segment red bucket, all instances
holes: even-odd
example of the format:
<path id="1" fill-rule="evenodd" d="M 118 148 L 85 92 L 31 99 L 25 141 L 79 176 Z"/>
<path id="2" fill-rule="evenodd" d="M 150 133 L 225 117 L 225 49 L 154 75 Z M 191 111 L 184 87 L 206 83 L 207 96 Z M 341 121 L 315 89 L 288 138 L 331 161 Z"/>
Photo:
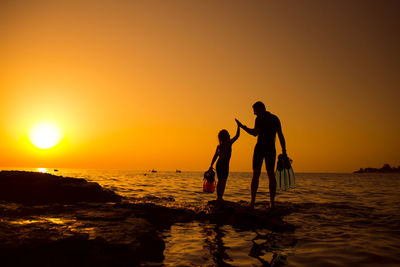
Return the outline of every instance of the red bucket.
<path id="1" fill-rule="evenodd" d="M 216 187 L 215 182 L 215 172 L 211 169 L 210 169 L 204 173 L 203 190 L 203 192 L 212 193 L 214 192 Z"/>
<path id="2" fill-rule="evenodd" d="M 212 193 L 214 192 L 216 187 L 215 182 L 216 181 L 210 182 L 208 180 L 204 180 L 203 185 L 203 192 Z"/>

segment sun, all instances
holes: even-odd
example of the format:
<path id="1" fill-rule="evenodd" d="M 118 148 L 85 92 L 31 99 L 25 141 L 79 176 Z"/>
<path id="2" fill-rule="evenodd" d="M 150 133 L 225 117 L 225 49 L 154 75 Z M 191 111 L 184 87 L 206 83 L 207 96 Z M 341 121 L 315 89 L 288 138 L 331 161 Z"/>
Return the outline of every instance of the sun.
<path id="1" fill-rule="evenodd" d="M 47 122 L 43 122 L 35 125 L 31 129 L 29 134 L 29 138 L 32 144 L 38 148 L 43 149 L 48 149 L 52 147 L 53 147 L 59 143 L 62 137 L 62 134 L 60 128 L 55 124 Z"/>

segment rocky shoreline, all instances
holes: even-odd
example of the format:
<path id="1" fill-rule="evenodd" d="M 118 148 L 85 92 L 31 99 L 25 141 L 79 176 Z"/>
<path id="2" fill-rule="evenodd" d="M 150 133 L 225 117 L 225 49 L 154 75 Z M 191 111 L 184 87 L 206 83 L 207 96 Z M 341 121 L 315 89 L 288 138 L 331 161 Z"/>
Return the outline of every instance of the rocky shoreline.
<path id="1" fill-rule="evenodd" d="M 392 167 L 388 164 L 384 164 L 382 168 L 361 168 L 357 171 L 354 171 L 354 173 L 400 173 L 400 166 L 396 168 L 397 167 Z"/>
<path id="2" fill-rule="evenodd" d="M 0 200 L 8 201 L 30 205 L 34 205 L 58 203 L 68 204 L 82 202 L 119 202 L 123 198 L 110 190 L 101 187 L 98 183 L 92 182 L 88 182 L 84 179 L 72 178 L 52 175 L 46 173 L 17 171 L 0 171 Z"/>
<path id="3" fill-rule="evenodd" d="M 292 212 L 293 207 L 283 205 L 278 209 L 272 211 L 248 209 L 243 203 L 226 202 L 224 206 L 218 206 L 212 201 L 205 207 L 198 211 L 182 208 L 174 208 L 162 206 L 152 203 L 131 203 L 112 191 L 103 188 L 99 185 L 82 179 L 68 178 L 46 174 L 31 172 L 0 171 L 0 211 L 2 215 L 0 222 L 0 255 L 2 259 L 2 266 L 94 266 L 139 266 L 147 262 L 163 263 L 165 244 L 161 232 L 168 230 L 174 223 L 181 222 L 201 221 L 223 225 L 228 224 L 238 229 L 269 229 L 275 232 L 293 232 L 295 227 L 283 221 L 283 217 Z"/>

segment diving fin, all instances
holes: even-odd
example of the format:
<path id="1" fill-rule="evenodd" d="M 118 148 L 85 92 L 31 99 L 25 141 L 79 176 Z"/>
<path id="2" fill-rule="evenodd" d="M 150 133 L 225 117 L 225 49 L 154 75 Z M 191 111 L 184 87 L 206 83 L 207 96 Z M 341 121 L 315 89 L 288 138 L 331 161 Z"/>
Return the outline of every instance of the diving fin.
<path id="1" fill-rule="evenodd" d="M 292 161 L 292 160 L 287 157 L 287 155 L 281 154 L 278 156 L 278 160 L 277 165 L 275 176 L 276 178 L 277 190 L 281 190 L 285 191 L 288 189 L 295 188 L 295 176 L 291 165 Z"/>

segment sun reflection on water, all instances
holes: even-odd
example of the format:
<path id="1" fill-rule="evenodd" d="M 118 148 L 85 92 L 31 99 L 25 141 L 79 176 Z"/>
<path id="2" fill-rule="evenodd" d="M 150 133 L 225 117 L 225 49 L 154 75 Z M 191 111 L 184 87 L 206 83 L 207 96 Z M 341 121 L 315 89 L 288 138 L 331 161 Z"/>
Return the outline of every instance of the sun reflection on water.
<path id="1" fill-rule="evenodd" d="M 28 224 L 37 223 L 41 221 L 39 220 L 27 219 L 29 220 L 20 220 L 10 221 L 11 224 L 25 225 Z"/>
<path id="2" fill-rule="evenodd" d="M 37 168 L 38 172 L 45 173 L 47 172 L 47 169 L 45 168 L 38 168 L 38 170 Z"/>
<path id="3" fill-rule="evenodd" d="M 59 218 L 53 217 L 38 217 L 40 218 L 29 219 L 25 219 L 9 221 L 9 222 L 13 224 L 24 225 L 36 223 L 51 223 L 61 225 L 68 224 L 76 222 L 76 220 L 72 219 Z"/>

